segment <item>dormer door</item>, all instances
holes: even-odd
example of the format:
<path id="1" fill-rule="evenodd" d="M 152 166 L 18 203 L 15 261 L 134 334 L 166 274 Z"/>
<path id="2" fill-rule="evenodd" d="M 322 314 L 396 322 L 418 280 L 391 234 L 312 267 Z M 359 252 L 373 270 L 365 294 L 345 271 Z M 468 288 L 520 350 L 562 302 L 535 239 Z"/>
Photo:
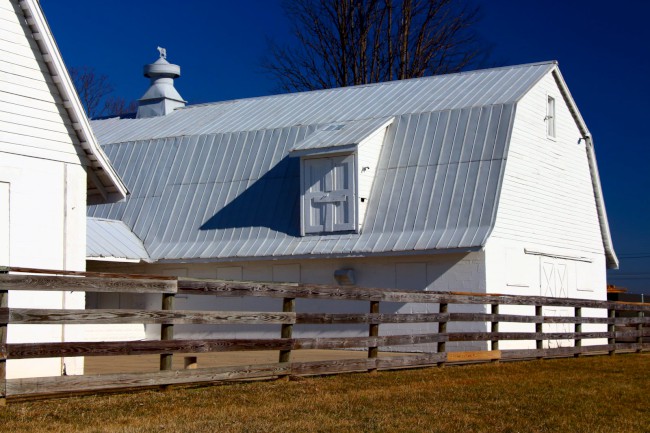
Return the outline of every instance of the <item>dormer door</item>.
<path id="1" fill-rule="evenodd" d="M 348 155 L 303 159 L 303 170 L 302 225 L 304 234 L 349 231 L 356 230 L 355 188 L 355 157 L 353 153 Z"/>

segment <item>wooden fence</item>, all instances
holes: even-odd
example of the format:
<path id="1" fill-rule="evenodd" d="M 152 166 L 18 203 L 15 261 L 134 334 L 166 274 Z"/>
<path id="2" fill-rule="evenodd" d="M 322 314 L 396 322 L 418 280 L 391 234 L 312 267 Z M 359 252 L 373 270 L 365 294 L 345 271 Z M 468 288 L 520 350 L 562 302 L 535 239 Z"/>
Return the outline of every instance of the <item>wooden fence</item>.
<path id="1" fill-rule="evenodd" d="M 464 362 L 477 362 L 575 356 L 649 350 L 650 331 L 650 305 L 577 299 L 536 297 L 455 292 L 425 292 L 317 285 L 240 282 L 113 274 L 52 271 L 17 268 L 6 268 L 10 273 L 0 273 L 0 392 L 3 399 L 18 399 L 169 385 L 209 383 L 240 379 L 267 378 L 383 370 Z M 152 372 L 6 379 L 5 360 L 55 357 L 137 355 L 160 354 L 160 371 Z M 7 344 L 7 324 L 122 324 L 161 324 L 161 339 L 151 341 L 29 343 Z M 70 291 L 158 294 L 161 298 L 161 310 L 93 309 L 73 310 L 7 308 L 9 290 Z M 279 351 L 278 363 L 227 367 L 172 370 L 173 354 L 261 350 Z M 282 312 L 202 311 L 174 310 L 175 295 L 194 295 L 228 297 L 266 297 L 282 299 Z M 253 324 L 281 325 L 279 338 L 255 339 L 174 339 L 174 324 L 248 325 Z M 307 324 L 363 324 L 368 326 L 368 335 L 359 337 L 293 338 L 294 327 Z M 368 313 L 296 313 L 295 300 L 299 299 L 362 301 L 368 302 Z M 292 351 L 301 349 L 361 349 L 367 351 L 367 357 L 332 361 L 296 362 L 291 360 Z M 422 303 L 439 305 L 436 313 L 388 314 L 380 313 L 380 303 Z M 415 323 L 437 323 L 437 333 L 382 335 L 381 324 L 410 324 Z M 386 346 L 395 347 L 415 344 L 432 344 L 436 351 L 392 356 L 379 356 L 379 349 Z M 484 342 L 491 350 L 480 352 L 447 352 L 447 342 Z M 533 340 L 535 349 L 499 350 L 500 343 L 509 340 Z M 479 322 L 489 331 L 483 332 L 454 331 L 448 324 Z M 503 332 L 498 328 L 505 323 L 534 324 L 534 332 Z M 544 307 L 566 307 L 572 314 L 560 316 L 544 316 Z M 504 314 L 505 306 L 527 306 L 534 314 Z M 543 324 L 561 324 L 573 328 L 570 332 L 544 332 Z M 570 341 L 569 347 L 547 348 L 544 342 L 552 340 Z M 601 324 L 602 332 L 583 332 L 583 324 Z M 485 312 L 462 312 L 463 306 L 480 305 Z M 633 327 L 631 331 L 616 331 L 617 327 Z M 635 339 L 630 343 L 616 342 L 622 338 Z M 323 303 L 323 307 L 332 308 L 333 302 Z"/>

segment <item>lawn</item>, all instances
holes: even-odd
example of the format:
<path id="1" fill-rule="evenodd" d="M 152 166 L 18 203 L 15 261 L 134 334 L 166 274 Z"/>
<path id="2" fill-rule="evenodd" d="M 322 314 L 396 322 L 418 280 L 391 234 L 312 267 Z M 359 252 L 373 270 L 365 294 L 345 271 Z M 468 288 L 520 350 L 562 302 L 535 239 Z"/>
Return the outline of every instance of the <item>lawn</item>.
<path id="1" fill-rule="evenodd" d="M 12 404 L 0 409 L 0 431 L 7 432 L 220 432 L 573 432 L 650 432 L 650 353 L 638 354 L 462 366 L 364 374 L 353 374 L 285 381 L 236 383 L 218 386 L 83 397 Z"/>

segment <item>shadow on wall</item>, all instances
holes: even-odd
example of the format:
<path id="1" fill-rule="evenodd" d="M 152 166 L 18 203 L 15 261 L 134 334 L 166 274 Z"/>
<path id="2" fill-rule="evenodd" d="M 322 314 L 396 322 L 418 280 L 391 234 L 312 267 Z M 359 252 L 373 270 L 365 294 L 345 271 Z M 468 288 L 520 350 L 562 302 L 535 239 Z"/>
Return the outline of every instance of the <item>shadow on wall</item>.
<path id="1" fill-rule="evenodd" d="M 214 215 L 201 225 L 200 230 L 210 230 L 242 228 L 265 227 L 273 231 L 284 233 L 291 236 L 299 236 L 299 188 L 300 184 L 299 163 L 299 158 L 285 157 L 232 201 L 217 211 Z M 224 191 L 214 191 L 215 196 L 227 193 L 227 189 L 233 187 L 233 183 L 228 183 L 215 184 L 215 188 L 222 188 Z"/>
<path id="2" fill-rule="evenodd" d="M 485 293 L 485 284 L 483 280 L 483 269 L 474 257 L 476 253 L 452 253 L 432 255 L 421 261 L 395 263 L 394 285 L 392 289 L 403 290 L 441 292 L 456 291 Z M 407 304 L 399 303 L 381 302 L 381 313 L 404 313 L 403 307 L 408 306 L 408 313 L 425 312 L 431 312 L 429 307 L 433 306 L 437 309 L 439 304 L 419 304 L 413 303 Z M 364 285 L 367 287 L 381 287 L 373 282 Z"/>

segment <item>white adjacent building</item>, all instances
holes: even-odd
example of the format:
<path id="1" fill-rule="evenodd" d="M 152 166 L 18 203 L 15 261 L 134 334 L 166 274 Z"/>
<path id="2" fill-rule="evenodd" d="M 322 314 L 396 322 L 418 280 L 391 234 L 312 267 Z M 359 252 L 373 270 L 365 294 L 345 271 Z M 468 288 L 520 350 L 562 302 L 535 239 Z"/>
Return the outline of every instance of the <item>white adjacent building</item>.
<path id="1" fill-rule="evenodd" d="M 39 4 L 37 0 L 0 0 L 0 266 L 81 271 L 85 270 L 86 242 L 85 205 L 114 202 L 125 198 L 127 191 L 96 141 Z M 83 358 L 7 361 L 7 378 L 81 373 L 83 367 Z M 74 341 L 84 337 L 79 328 L 54 325 L 9 325 L 8 343 Z M 85 308 L 84 293 L 28 292 L 9 292 L 9 307 L 52 308 Z"/>
<path id="2" fill-rule="evenodd" d="M 92 121 L 94 132 L 132 194 L 125 202 L 89 206 L 89 269 L 227 279 L 335 284 L 351 283 L 364 287 L 551 296 L 605 300 L 606 296 L 606 268 L 619 265 L 611 241 L 591 137 L 555 61 L 384 83 L 189 106 L 185 106 L 177 91 L 148 100 L 136 117 Z M 250 309 L 262 308 L 279 309 L 279 301 L 203 299 L 178 299 L 177 308 Z M 89 300 L 91 306 L 157 306 L 158 300 L 104 294 Z M 177 337 L 216 336 L 212 328 L 178 326 Z M 164 59 L 153 64 L 168 70 L 167 86 L 181 71 Z M 260 328 L 229 329 L 230 336 L 260 336 Z M 427 306 L 394 305 L 391 311 L 426 311 Z M 408 325 L 406 332 L 431 331 L 436 325 Z M 340 308 L 364 312 L 368 306 L 350 302 Z M 466 343 L 447 346 L 457 350 L 486 345 Z M 299 311 L 316 308 L 312 302 L 298 302 Z M 351 335 L 368 330 L 351 327 L 339 331 Z M 156 339 L 158 330 L 151 327 L 146 336 Z M 321 335 L 317 327 L 300 335 Z M 512 325 L 511 329 L 530 330 L 530 325 Z M 382 332 L 405 332 L 383 325 Z M 473 329 L 485 329 L 486 324 L 473 324 Z M 559 308 L 546 314 L 564 314 Z"/>

